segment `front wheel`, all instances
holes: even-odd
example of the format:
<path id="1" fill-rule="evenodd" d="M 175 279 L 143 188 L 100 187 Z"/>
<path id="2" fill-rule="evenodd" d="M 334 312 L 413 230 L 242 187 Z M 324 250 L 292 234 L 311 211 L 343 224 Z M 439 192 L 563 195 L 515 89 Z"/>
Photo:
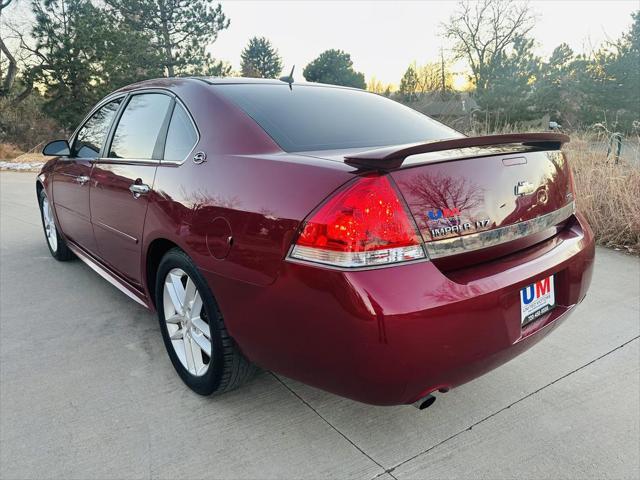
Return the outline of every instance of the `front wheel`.
<path id="1" fill-rule="evenodd" d="M 55 222 L 53 212 L 53 208 L 43 188 L 39 193 L 38 197 L 43 227 L 45 236 L 50 253 L 57 261 L 67 261 L 73 259 L 74 255 L 68 247 L 66 242 L 60 234 Z"/>
<path id="2" fill-rule="evenodd" d="M 253 376 L 255 368 L 242 354 L 228 333 L 216 302 L 206 282 L 191 259 L 181 250 L 173 249 L 164 256 L 159 266 L 156 284 L 156 303 L 161 331 L 165 345 L 173 365 L 180 377 L 191 389 L 200 394 L 206 395 L 228 391 L 240 386 Z"/>

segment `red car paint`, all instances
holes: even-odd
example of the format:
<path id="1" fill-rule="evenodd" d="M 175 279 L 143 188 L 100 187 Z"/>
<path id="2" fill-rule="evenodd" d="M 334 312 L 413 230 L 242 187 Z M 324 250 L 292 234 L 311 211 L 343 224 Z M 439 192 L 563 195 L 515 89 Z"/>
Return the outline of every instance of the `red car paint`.
<path id="1" fill-rule="evenodd" d="M 174 94 L 189 111 L 201 135 L 193 152 L 206 152 L 204 164 L 187 160 L 180 164 L 149 161 L 54 159 L 45 165 L 37 180 L 53 201 L 56 218 L 69 244 L 82 259 L 135 300 L 153 310 L 154 271 L 162 251 L 177 245 L 192 258 L 207 280 L 223 314 L 227 328 L 246 357 L 259 366 L 340 395 L 368 403 L 383 405 L 410 403 L 435 390 L 456 387 L 500 365 L 536 343 L 559 324 L 584 297 L 589 286 L 594 258 L 594 238 L 583 217 L 578 212 L 540 232 L 482 249 L 381 268 L 348 270 L 288 261 L 287 256 L 304 220 L 337 190 L 370 170 L 344 161 L 344 157 L 368 159 L 363 149 L 286 153 L 252 118 L 215 90 L 217 86 L 195 79 L 165 79 L 140 83 L 115 92 L 115 96 L 144 90 Z M 523 153 L 485 153 L 485 157 L 411 165 L 393 164 L 388 175 L 408 206 L 426 245 L 433 241 L 427 211 L 453 207 L 435 200 L 444 183 L 461 187 L 468 204 L 455 206 L 466 220 L 491 219 L 485 231 L 529 221 L 560 208 L 570 198 L 571 178 L 565 158 L 542 149 Z M 557 307 L 540 319 L 521 328 L 519 289 L 554 274 Z M 128 189 L 132 183 L 150 184 L 153 190 L 143 199 L 135 198 Z M 521 180 L 538 186 L 532 194 L 515 197 L 513 188 Z M 530 171 L 520 167 L 528 163 L 541 166 Z M 373 161 L 383 161 L 384 155 L 373 155 Z M 465 236 L 464 231 L 447 237 Z"/>

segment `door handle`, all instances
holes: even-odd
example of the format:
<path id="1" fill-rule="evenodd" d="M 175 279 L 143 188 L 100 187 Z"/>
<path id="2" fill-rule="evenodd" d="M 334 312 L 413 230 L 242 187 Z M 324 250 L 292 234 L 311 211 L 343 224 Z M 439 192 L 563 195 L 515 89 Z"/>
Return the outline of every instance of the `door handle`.
<path id="1" fill-rule="evenodd" d="M 134 197 L 138 198 L 141 194 L 142 195 L 149 193 L 150 189 L 149 185 L 143 184 L 139 184 L 135 183 L 131 185 L 130 184 L 129 190 L 133 193 Z"/>
<path id="2" fill-rule="evenodd" d="M 81 184 L 79 185 L 83 185 L 90 180 L 89 176 L 83 176 L 85 175 L 81 176 L 75 177 L 75 182 Z"/>

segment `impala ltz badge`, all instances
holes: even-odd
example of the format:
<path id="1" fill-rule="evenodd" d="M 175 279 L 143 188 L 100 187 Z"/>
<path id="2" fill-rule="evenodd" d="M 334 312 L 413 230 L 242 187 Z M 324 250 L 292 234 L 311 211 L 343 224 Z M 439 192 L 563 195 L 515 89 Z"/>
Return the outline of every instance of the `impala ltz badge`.
<path id="1" fill-rule="evenodd" d="M 461 212 L 459 208 L 454 207 L 452 208 L 432 209 L 427 212 L 428 219 L 433 228 L 429 229 L 432 238 L 444 237 L 448 237 L 454 234 L 462 234 L 474 230 L 484 230 L 490 226 L 490 219 L 485 219 L 461 221 Z"/>

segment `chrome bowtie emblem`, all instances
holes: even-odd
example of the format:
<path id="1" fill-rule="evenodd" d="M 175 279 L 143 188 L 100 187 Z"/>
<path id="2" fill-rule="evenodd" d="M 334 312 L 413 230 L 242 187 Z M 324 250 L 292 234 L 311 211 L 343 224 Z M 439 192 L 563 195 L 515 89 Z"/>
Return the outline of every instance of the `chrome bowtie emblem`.
<path id="1" fill-rule="evenodd" d="M 197 164 L 200 164 L 206 161 L 207 156 L 205 152 L 200 151 L 196 153 L 195 153 L 193 157 L 193 162 Z"/>
<path id="2" fill-rule="evenodd" d="M 540 189 L 537 194 L 537 201 L 539 205 L 545 205 L 548 201 L 548 194 L 546 189 Z"/>
<path id="3" fill-rule="evenodd" d="M 533 193 L 535 189 L 533 185 L 533 184 L 530 183 L 526 181 L 519 181 L 515 187 L 514 192 L 516 196 L 521 196 Z"/>

